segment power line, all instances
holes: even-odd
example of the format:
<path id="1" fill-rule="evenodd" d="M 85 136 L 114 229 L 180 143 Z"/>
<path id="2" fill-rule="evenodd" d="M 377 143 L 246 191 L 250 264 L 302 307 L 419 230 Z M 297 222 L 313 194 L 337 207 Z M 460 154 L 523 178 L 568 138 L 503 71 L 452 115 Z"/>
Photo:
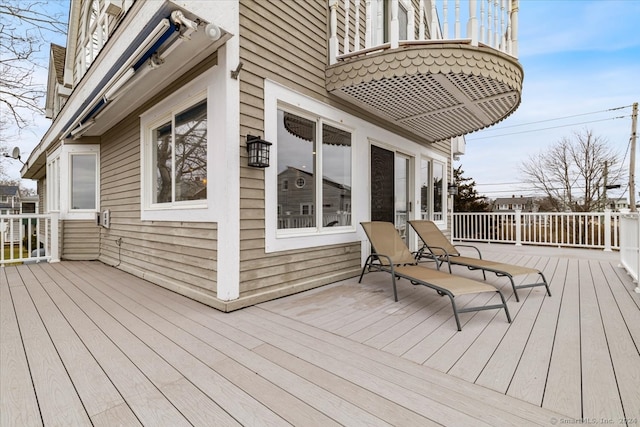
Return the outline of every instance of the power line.
<path id="1" fill-rule="evenodd" d="M 615 111 L 623 109 L 633 107 L 631 105 L 624 106 L 618 107 L 592 112 L 578 114 L 567 116 L 536 121 L 532 122 L 517 124 L 506 126 L 502 126 L 497 129 L 488 129 L 483 132 L 498 131 L 504 129 L 523 126 L 527 126 L 532 124 L 536 124 L 567 119 L 577 117 L 606 112 Z"/>
<path id="2" fill-rule="evenodd" d="M 565 127 L 594 123 L 606 121 L 627 118 L 632 116 L 628 115 L 626 116 L 619 116 L 605 119 L 589 121 L 585 122 L 562 125 L 544 128 L 528 130 L 526 131 L 515 132 L 503 134 L 487 136 L 468 138 L 467 141 L 472 141 L 476 140 L 494 138 L 513 135 L 528 133 L 560 128 Z"/>

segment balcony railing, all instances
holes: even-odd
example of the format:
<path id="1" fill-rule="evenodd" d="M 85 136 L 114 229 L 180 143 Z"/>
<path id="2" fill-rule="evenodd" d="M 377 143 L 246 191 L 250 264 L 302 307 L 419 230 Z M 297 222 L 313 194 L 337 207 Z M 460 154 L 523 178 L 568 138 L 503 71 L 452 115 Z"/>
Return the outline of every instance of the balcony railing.
<path id="1" fill-rule="evenodd" d="M 545 213 L 539 212 L 533 213 L 516 211 L 508 213 L 453 213 L 452 240 L 507 243 L 556 246 L 561 247 L 600 248 L 606 251 L 620 248 L 620 214 L 609 211 L 601 212 L 577 213 Z"/>
<path id="2" fill-rule="evenodd" d="M 387 48 L 397 48 L 403 43 L 436 41 L 445 42 L 467 42 L 474 46 L 485 45 L 514 57 L 518 57 L 518 0 L 420 0 L 416 11 L 413 0 L 329 0 L 330 10 L 330 30 L 329 61 L 332 65 L 342 58 Z"/>
<path id="3" fill-rule="evenodd" d="M 54 262 L 59 261 L 58 236 L 58 214 L 22 214 L 20 215 L 0 215 L 0 266 L 32 262 Z"/>

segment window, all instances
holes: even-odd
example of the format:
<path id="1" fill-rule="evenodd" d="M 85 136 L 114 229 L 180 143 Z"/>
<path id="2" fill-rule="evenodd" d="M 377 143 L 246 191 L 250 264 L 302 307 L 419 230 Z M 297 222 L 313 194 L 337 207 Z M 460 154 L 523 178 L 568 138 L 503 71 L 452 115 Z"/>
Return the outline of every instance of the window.
<path id="1" fill-rule="evenodd" d="M 149 182 L 154 184 L 151 190 L 151 206 L 168 207 L 190 204 L 207 199 L 207 101 L 200 99 L 192 106 L 172 112 L 157 124 L 152 126 L 150 130 L 150 144 L 151 162 Z"/>
<path id="2" fill-rule="evenodd" d="M 351 220 L 351 183 L 352 179 L 351 168 L 351 133 L 327 123 L 322 118 L 310 116 L 304 117 L 300 114 L 278 109 L 277 144 L 278 172 L 278 205 L 283 208 L 278 213 L 278 229 L 304 229 L 352 225 Z M 295 188 L 290 188 L 284 183 L 291 180 L 295 183 Z"/>
<path id="3" fill-rule="evenodd" d="M 101 6 L 99 0 L 90 0 L 85 3 L 85 7 L 83 13 L 83 21 L 85 25 L 82 31 L 82 38 L 80 43 L 82 47 L 83 51 L 78 63 L 80 70 L 80 74 L 83 74 L 89 67 L 95 59 L 99 52 L 106 42 L 108 35 L 108 23 L 106 11 Z"/>
<path id="4" fill-rule="evenodd" d="M 433 161 L 433 184 L 434 188 L 433 197 L 433 221 L 442 221 L 444 218 L 444 214 L 443 207 L 445 204 L 444 199 L 446 195 L 444 189 L 444 165 L 441 163 Z"/>
<path id="5" fill-rule="evenodd" d="M 446 204 L 446 195 L 444 189 L 444 164 L 434 160 L 422 158 L 421 163 L 421 218 L 436 221 L 444 221 L 444 212 L 443 208 Z"/>
<path id="6" fill-rule="evenodd" d="M 70 158 L 71 190 L 71 201 L 70 210 L 81 210 L 85 209 L 96 210 L 97 202 L 96 196 L 97 192 L 97 158 L 96 154 L 71 154 Z"/>
<path id="7" fill-rule="evenodd" d="M 99 162 L 100 146 L 93 144 L 68 144 L 61 147 L 49 155 L 47 159 L 46 202 L 48 212 L 59 212 L 62 219 L 93 219 L 96 211 L 99 210 L 99 190 L 100 186 L 99 179 Z"/>
<path id="8" fill-rule="evenodd" d="M 51 158 L 47 162 L 47 210 L 50 212 L 60 212 L 60 151 Z"/>

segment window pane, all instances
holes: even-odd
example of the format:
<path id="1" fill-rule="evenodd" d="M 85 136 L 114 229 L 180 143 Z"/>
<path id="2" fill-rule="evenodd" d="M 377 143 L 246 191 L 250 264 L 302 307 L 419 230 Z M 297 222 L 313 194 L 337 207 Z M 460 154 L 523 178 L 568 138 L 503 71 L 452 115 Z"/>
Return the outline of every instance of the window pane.
<path id="1" fill-rule="evenodd" d="M 421 200 L 421 219 L 426 220 L 430 219 L 429 214 L 429 164 L 430 164 L 429 160 L 423 159 L 421 161 Z"/>
<path id="2" fill-rule="evenodd" d="M 323 125 L 322 166 L 323 171 L 322 206 L 323 226 L 340 226 L 351 225 L 351 133 L 327 125 Z"/>
<path id="3" fill-rule="evenodd" d="M 71 155 L 71 181 L 72 185 L 71 192 L 71 209 L 96 209 L 96 156 L 92 154 L 87 155 Z"/>
<path id="4" fill-rule="evenodd" d="M 172 127 L 171 123 L 166 123 L 152 131 L 153 145 L 153 159 L 152 161 L 155 166 L 156 174 L 156 184 L 153 196 L 153 203 L 165 203 L 172 202 Z"/>
<path id="5" fill-rule="evenodd" d="M 278 229 L 316 227 L 316 222 L 313 207 L 315 196 L 315 158 L 316 126 L 315 122 L 278 109 L 277 155 L 278 159 L 278 205 L 282 205 L 282 210 L 278 217 Z M 296 184 L 285 186 L 284 181 Z"/>
<path id="6" fill-rule="evenodd" d="M 206 100 L 180 113 L 175 118 L 175 201 L 202 200 L 207 198 L 206 186 L 207 182 L 207 105 Z"/>
<path id="7" fill-rule="evenodd" d="M 443 196 L 444 198 L 443 189 L 444 167 L 442 164 L 434 162 L 433 165 L 433 180 L 434 186 L 433 195 L 434 199 L 433 200 L 433 220 L 438 221 L 443 220 Z"/>

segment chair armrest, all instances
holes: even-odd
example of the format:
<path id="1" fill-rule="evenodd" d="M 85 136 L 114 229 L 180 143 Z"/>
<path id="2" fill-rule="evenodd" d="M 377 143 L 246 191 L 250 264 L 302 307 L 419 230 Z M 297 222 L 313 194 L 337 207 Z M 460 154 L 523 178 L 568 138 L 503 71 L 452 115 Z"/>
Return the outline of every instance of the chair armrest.
<path id="1" fill-rule="evenodd" d="M 454 245 L 454 247 L 463 247 L 472 248 L 476 250 L 479 259 L 482 259 L 482 256 L 480 251 L 476 246 L 468 245 L 463 245 L 457 244 L 459 245 Z"/>

